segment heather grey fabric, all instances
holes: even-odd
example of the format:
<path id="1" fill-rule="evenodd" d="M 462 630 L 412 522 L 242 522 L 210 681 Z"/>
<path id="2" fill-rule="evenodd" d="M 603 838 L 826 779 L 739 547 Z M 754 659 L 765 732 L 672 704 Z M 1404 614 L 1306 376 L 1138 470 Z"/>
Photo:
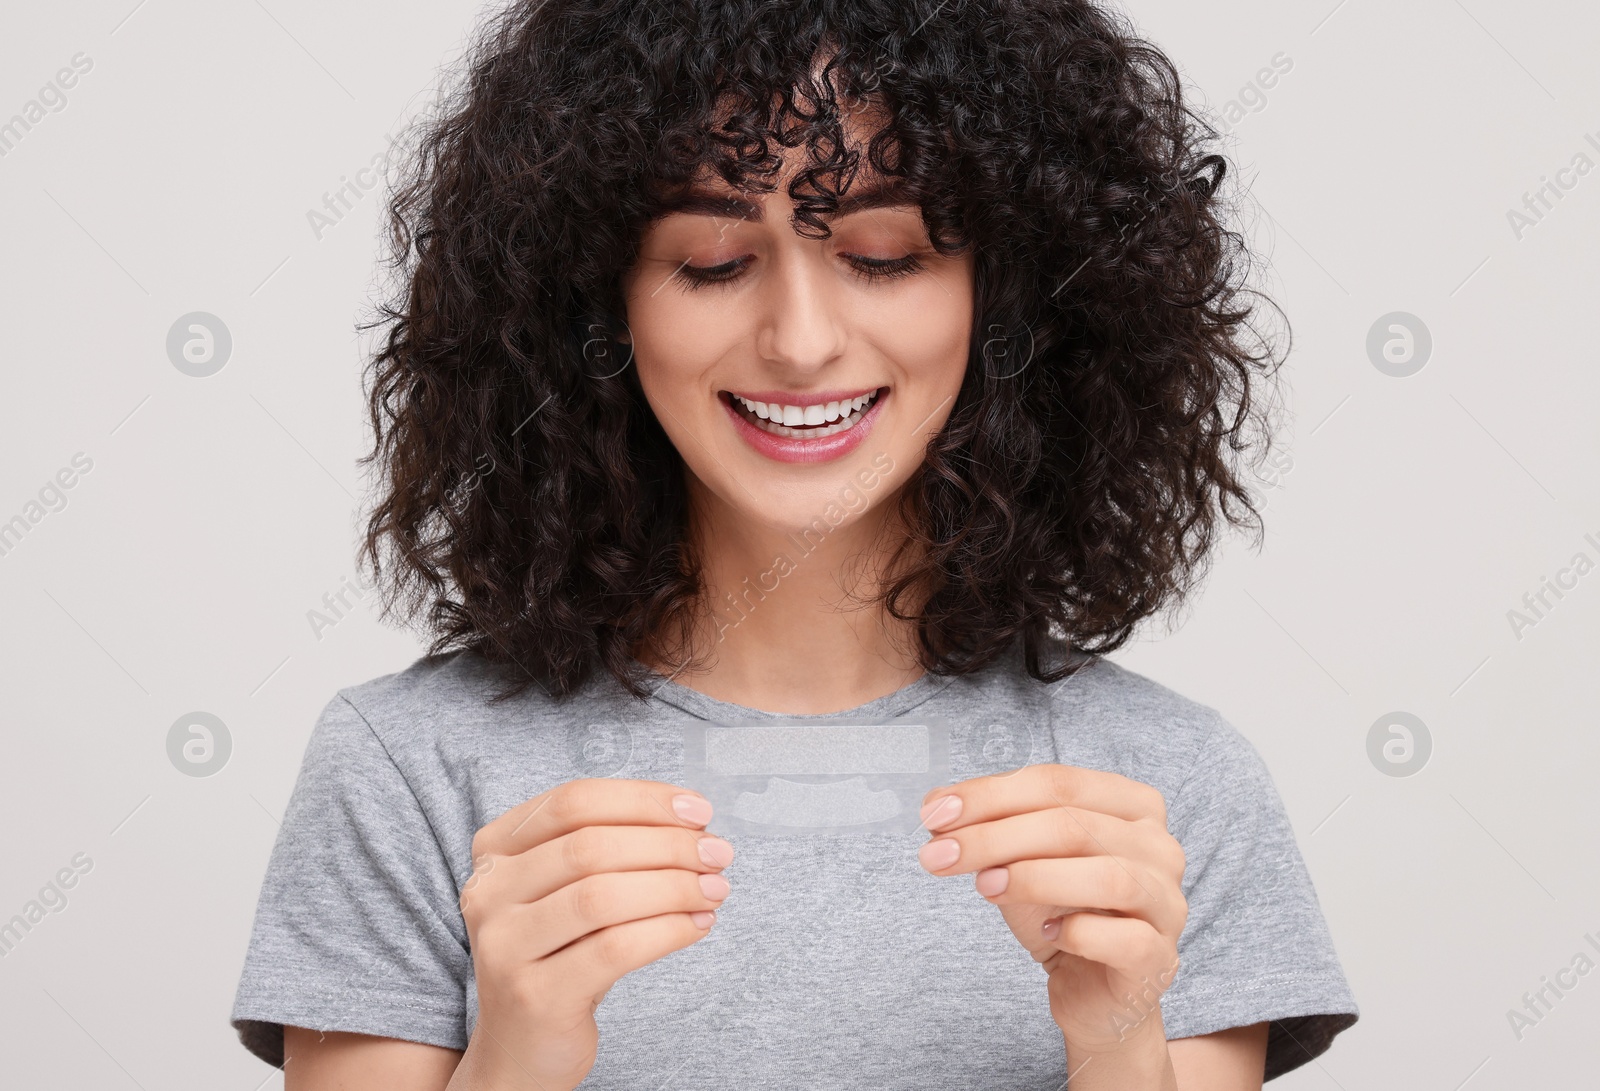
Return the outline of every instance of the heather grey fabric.
<path id="1" fill-rule="evenodd" d="M 1189 918 L 1180 943 L 1181 969 L 1160 1003 L 1167 1036 L 1175 1039 L 1271 1019 L 1267 1079 L 1307 1062 L 1358 1016 L 1277 790 L 1252 744 L 1215 712 L 1102 659 L 1049 687 L 1026 675 L 1019 656 L 974 676 L 920 679 L 899 691 L 837 716 L 778 716 L 722 702 L 668 680 L 640 703 L 603 673 L 565 704 L 540 693 L 489 706 L 497 669 L 469 652 L 421 658 L 405 670 L 339 691 L 318 718 L 269 863 L 231 1019 L 246 1047 L 272 1065 L 282 1064 L 282 1025 L 360 1032 L 465 1049 L 477 1017 L 477 994 L 458 892 L 471 873 L 470 844 L 476 829 L 523 800 L 577 776 L 608 775 L 682 783 L 685 726 L 696 724 L 867 723 L 937 717 L 948 723 L 955 780 L 1050 761 L 1119 772 L 1160 789 L 1168 802 L 1170 830 L 1185 848 Z M 601 1046 L 585 1088 L 961 1088 L 1061 1090 L 1067 1074 L 1062 1036 L 1049 1015 L 1045 975 L 966 876 L 932 877 L 916 860 L 927 834 L 856 833 L 736 838 L 730 893 L 707 937 L 619 980 L 597 1010 Z"/>

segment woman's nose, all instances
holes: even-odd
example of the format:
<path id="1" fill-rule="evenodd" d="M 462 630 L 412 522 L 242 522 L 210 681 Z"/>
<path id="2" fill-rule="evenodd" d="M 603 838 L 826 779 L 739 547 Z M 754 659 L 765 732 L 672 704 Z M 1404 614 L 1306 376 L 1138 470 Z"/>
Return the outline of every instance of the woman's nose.
<path id="1" fill-rule="evenodd" d="M 766 284 L 752 304 L 757 307 L 757 351 L 761 359 L 795 375 L 816 372 L 842 357 L 846 339 L 842 301 L 820 243 L 803 254 L 790 254 L 775 262 Z"/>

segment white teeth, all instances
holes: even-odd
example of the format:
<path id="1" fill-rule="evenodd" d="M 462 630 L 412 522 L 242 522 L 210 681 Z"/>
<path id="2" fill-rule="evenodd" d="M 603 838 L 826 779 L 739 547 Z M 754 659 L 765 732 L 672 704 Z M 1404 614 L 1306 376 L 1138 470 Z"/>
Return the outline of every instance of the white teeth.
<path id="1" fill-rule="evenodd" d="M 761 403 L 733 394 L 734 400 L 758 420 L 768 422 L 759 426 L 772 434 L 793 438 L 818 439 L 838 433 L 851 427 L 864 415 L 862 411 L 874 402 L 878 394 L 874 392 L 855 398 L 836 402 L 818 403 L 803 407 L 776 403 Z"/>

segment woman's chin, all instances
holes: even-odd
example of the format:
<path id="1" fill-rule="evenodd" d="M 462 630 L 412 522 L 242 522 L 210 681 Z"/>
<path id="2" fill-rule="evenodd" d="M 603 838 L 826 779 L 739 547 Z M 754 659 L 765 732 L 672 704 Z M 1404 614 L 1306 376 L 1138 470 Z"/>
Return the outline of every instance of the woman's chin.
<path id="1" fill-rule="evenodd" d="M 881 486 L 877 490 L 862 489 L 851 477 L 844 476 L 814 489 L 775 488 L 769 495 L 755 489 L 756 501 L 746 495 L 738 496 L 736 505 L 739 524 L 779 541 L 780 547 L 786 548 L 785 543 L 807 554 L 827 542 L 859 536 L 880 523 L 886 510 L 882 505 L 887 493 Z"/>

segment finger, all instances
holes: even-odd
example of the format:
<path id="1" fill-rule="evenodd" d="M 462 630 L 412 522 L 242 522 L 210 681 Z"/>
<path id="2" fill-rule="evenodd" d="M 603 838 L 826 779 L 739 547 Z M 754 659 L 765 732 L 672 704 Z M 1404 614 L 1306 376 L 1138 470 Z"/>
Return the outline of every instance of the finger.
<path id="1" fill-rule="evenodd" d="M 925 828 L 944 830 L 1054 806 L 1072 806 L 1134 821 L 1147 817 L 1158 817 L 1165 828 L 1165 801 L 1158 789 L 1119 774 L 1059 764 L 1037 764 L 1006 774 L 975 777 L 954 785 L 935 788 L 923 799 L 922 818 Z M 937 806 L 949 796 L 959 802 Z"/>
<path id="2" fill-rule="evenodd" d="M 1134 863 L 1106 856 L 1018 861 L 994 872 L 980 872 L 974 886 L 989 900 L 996 905 L 1028 904 L 1110 911 L 1143 921 L 1164 933 L 1179 934 L 1187 915 L 1187 906 L 1177 886 Z"/>
<path id="3" fill-rule="evenodd" d="M 509 927 L 522 931 L 525 957 L 542 958 L 595 931 L 632 920 L 675 912 L 686 913 L 717 908 L 730 890 L 727 880 L 719 874 L 668 869 L 653 871 L 608 872 L 585 877 L 532 904 L 515 906 L 508 916 Z"/>
<path id="4" fill-rule="evenodd" d="M 715 919 L 714 910 L 704 914 L 668 913 L 610 926 L 588 935 L 548 958 L 547 963 L 559 980 L 569 982 L 578 996 L 596 996 L 602 994 L 625 975 L 691 944 L 708 934 Z"/>
<path id="5" fill-rule="evenodd" d="M 919 858 L 930 872 L 941 875 L 960 874 L 1025 859 L 1106 855 L 1129 857 L 1153 864 L 1161 861 L 1163 848 L 1153 843 L 1157 837 L 1169 841 L 1171 836 L 1147 823 L 1134 823 L 1098 812 L 1072 807 L 1051 807 L 943 831 L 919 849 Z"/>
<path id="6" fill-rule="evenodd" d="M 560 784 L 518 805 L 479 829 L 472 846 L 474 859 L 487 853 L 509 856 L 588 825 L 662 825 L 701 829 L 710 819 L 713 808 L 703 796 L 677 786 L 658 781 L 605 778 L 584 778 Z"/>
<path id="7" fill-rule="evenodd" d="M 700 830 L 658 826 L 623 826 L 601 825 L 582 827 L 512 856 L 486 854 L 474 860 L 474 871 L 462 891 L 463 908 L 474 901 L 535 902 L 584 877 L 602 872 L 671 869 L 706 872 L 719 870 L 732 861 L 734 849 L 728 841 Z"/>
<path id="8" fill-rule="evenodd" d="M 1175 943 L 1142 920 L 1083 912 L 1069 914 L 1059 920 L 1059 928 L 1047 941 L 1057 949 L 1107 966 L 1131 978 L 1142 980 L 1158 979 L 1164 989 L 1177 972 L 1178 961 Z"/>

